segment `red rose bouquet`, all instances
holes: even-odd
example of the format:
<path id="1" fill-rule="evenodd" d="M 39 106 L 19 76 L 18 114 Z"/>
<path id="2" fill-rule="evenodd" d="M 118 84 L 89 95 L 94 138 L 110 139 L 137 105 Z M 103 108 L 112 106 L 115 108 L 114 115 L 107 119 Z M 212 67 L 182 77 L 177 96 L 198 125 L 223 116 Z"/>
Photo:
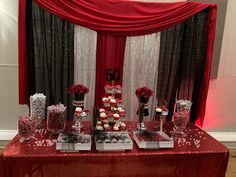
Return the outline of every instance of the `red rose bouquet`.
<path id="1" fill-rule="evenodd" d="M 150 88 L 146 87 L 143 87 L 136 89 L 135 93 L 138 98 L 139 102 L 139 106 L 137 112 L 137 113 L 139 116 L 139 123 L 140 129 L 145 129 L 144 123 L 143 122 L 143 118 L 144 116 L 148 116 L 149 114 L 148 107 L 148 103 L 147 105 L 150 96 L 152 96 L 153 92 Z"/>
<path id="2" fill-rule="evenodd" d="M 152 96 L 153 92 L 150 88 L 146 87 L 142 87 L 137 89 L 136 89 L 135 93 L 138 98 L 139 98 L 139 102 L 142 103 L 147 103 L 150 96 Z"/>
<path id="3" fill-rule="evenodd" d="M 75 84 L 77 85 L 73 85 L 69 87 L 68 92 L 68 93 L 73 94 L 74 98 L 72 104 L 74 107 L 74 111 L 75 109 L 75 107 L 79 107 L 84 108 L 84 97 L 87 92 L 88 94 L 89 89 L 85 86 L 80 84 Z"/>
<path id="4" fill-rule="evenodd" d="M 86 86 L 78 84 L 76 85 L 74 85 L 70 86 L 68 92 L 72 94 L 84 94 L 88 93 L 89 90 Z"/>

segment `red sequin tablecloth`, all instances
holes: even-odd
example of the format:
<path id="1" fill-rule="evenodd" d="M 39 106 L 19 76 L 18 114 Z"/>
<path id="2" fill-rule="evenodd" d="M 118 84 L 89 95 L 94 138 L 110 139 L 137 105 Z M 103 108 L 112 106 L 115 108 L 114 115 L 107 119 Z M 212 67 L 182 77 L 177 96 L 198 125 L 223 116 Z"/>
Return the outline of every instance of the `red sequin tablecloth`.
<path id="1" fill-rule="evenodd" d="M 96 152 L 94 144 L 92 147 L 92 151 L 88 152 L 64 153 L 55 150 L 55 145 L 56 137 L 50 137 L 46 131 L 40 130 L 37 134 L 35 139 L 26 143 L 20 143 L 18 135 L 9 143 L 3 152 L 0 159 L 2 171 L 1 175 L 8 177 L 145 177 L 224 177 L 228 163 L 229 153 L 228 149 L 205 132 L 191 123 L 186 130 L 187 138 L 174 138 L 174 149 L 144 150 L 139 149 L 135 143 L 133 149 L 134 150 L 122 152 Z M 168 135 L 172 129 L 172 123 L 168 123 L 165 128 Z M 127 123 L 128 130 L 131 132 L 131 128 L 136 126 L 132 121 L 131 123 Z M 153 126 L 152 122 L 149 126 Z"/>

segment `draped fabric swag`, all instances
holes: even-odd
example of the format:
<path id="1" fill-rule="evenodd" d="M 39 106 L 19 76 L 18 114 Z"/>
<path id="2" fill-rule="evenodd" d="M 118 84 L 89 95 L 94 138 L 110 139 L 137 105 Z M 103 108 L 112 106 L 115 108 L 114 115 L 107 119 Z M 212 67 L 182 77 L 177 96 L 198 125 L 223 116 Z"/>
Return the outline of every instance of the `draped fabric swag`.
<path id="1" fill-rule="evenodd" d="M 97 31 L 98 32 L 96 74 L 96 92 L 101 92 L 97 88 L 100 83 L 104 88 L 105 78 L 101 79 L 98 75 L 98 69 L 103 72 L 106 72 L 106 68 L 111 66 L 105 64 L 102 68 L 98 61 L 101 61 L 101 55 L 103 62 L 108 62 L 110 60 L 115 60 L 111 62 L 116 63 L 115 59 L 120 59 L 118 66 L 123 66 L 122 53 L 124 53 L 125 40 L 126 36 L 143 35 L 160 31 L 182 22 L 188 19 L 199 12 L 207 8 L 209 9 L 208 14 L 208 36 L 206 44 L 207 49 L 204 68 L 203 79 L 200 86 L 199 97 L 197 108 L 197 117 L 202 121 L 204 117 L 206 100 L 210 77 L 210 70 L 212 58 L 212 53 L 214 41 L 216 12 L 216 5 L 193 2 L 161 3 L 150 3 L 129 1 L 103 0 L 97 1 L 93 0 L 89 1 L 83 1 L 63 0 L 59 1 L 55 0 L 34 0 L 35 2 L 48 11 L 68 21 Z M 22 50 L 19 54 L 19 81 L 20 103 L 27 103 L 28 97 L 28 92 L 26 88 L 28 83 L 27 75 L 28 71 L 22 70 L 27 68 L 25 68 L 27 60 L 26 39 L 20 36 L 19 41 L 19 50 Z M 24 10 L 25 0 L 19 0 L 19 36 L 25 32 L 25 21 L 20 20 L 25 18 Z M 119 46 L 119 57 L 109 58 L 107 49 Z M 108 47 L 109 41 L 114 44 Z M 97 104 L 98 97 L 96 96 L 95 104 Z M 100 53 L 105 51 L 106 55 Z M 113 41 L 114 38 L 117 41 Z"/>
<path id="2" fill-rule="evenodd" d="M 94 104 L 95 90 L 96 68 L 96 57 L 97 39 L 97 35 L 96 31 L 90 30 L 90 29 L 75 25 L 74 34 L 74 83 L 77 84 L 82 84 L 88 87 L 90 91 L 86 94 L 85 99 L 85 107 L 89 109 L 90 111 L 90 117 L 92 117 L 93 108 Z"/>
<path id="3" fill-rule="evenodd" d="M 123 73 L 123 79 L 122 96 L 126 110 L 127 117 L 131 120 L 137 120 L 136 112 L 138 107 L 138 99 L 134 93 L 137 88 L 146 86 L 152 89 L 154 92 L 153 96 L 149 100 L 149 109 L 150 115 L 147 120 L 152 120 L 154 112 L 154 108 L 156 104 L 156 96 L 158 93 L 156 92 L 157 80 L 159 57 L 158 52 L 159 54 L 160 42 L 160 33 L 154 33 L 148 35 L 131 37 L 127 37 L 125 52 L 124 66 Z"/>

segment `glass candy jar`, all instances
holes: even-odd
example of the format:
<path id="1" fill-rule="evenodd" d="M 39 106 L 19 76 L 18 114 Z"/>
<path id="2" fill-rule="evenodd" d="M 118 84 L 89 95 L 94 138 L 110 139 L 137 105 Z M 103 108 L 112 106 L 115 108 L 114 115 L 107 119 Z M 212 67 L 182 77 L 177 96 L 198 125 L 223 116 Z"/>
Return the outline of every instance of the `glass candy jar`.
<path id="1" fill-rule="evenodd" d="M 62 104 L 58 104 L 56 105 L 52 105 L 47 108 L 47 129 L 50 133 L 54 134 L 58 134 L 64 131 L 64 130 L 66 126 L 66 107 Z"/>
<path id="2" fill-rule="evenodd" d="M 35 133 L 36 123 L 35 119 L 31 118 L 33 117 L 27 116 L 19 116 L 18 119 L 18 133 L 20 137 L 20 142 L 28 141 L 29 140 L 34 137 Z"/>

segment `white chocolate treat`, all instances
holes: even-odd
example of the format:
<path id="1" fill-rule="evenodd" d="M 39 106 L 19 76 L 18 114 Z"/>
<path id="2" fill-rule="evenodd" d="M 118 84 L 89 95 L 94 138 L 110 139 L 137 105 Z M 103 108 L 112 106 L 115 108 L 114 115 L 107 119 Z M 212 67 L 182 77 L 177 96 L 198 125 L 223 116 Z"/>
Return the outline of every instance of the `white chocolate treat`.
<path id="1" fill-rule="evenodd" d="M 100 113 L 105 112 L 105 109 L 101 108 L 99 110 Z"/>
<path id="2" fill-rule="evenodd" d="M 110 143 L 111 142 L 109 138 L 107 138 L 103 141 L 106 143 Z"/>
<path id="3" fill-rule="evenodd" d="M 114 138 L 110 141 L 113 143 L 117 143 L 117 139 L 115 138 Z"/>
<path id="4" fill-rule="evenodd" d="M 111 100 L 110 98 L 110 103 L 116 103 L 116 101 L 113 97 Z"/>
<path id="5" fill-rule="evenodd" d="M 108 99 L 112 99 L 112 96 L 108 96 Z"/>
<path id="6" fill-rule="evenodd" d="M 120 125 L 122 127 L 126 127 L 126 124 L 123 122 L 121 122 Z"/>
<path id="7" fill-rule="evenodd" d="M 102 100 L 102 101 L 106 101 L 109 100 L 107 97 L 103 97 Z"/>
<path id="8" fill-rule="evenodd" d="M 119 108 L 118 106 L 117 111 L 121 112 L 124 112 L 124 109 L 120 107 Z"/>
<path id="9" fill-rule="evenodd" d="M 99 130 L 103 130 L 103 127 L 100 125 L 95 127 L 97 128 L 95 129 Z"/>
<path id="10" fill-rule="evenodd" d="M 105 129 L 109 128 L 109 124 L 105 124 L 103 125 Z"/>
<path id="11" fill-rule="evenodd" d="M 157 107 L 155 110 L 157 113 L 161 113 L 162 111 L 162 109 Z"/>
<path id="12" fill-rule="evenodd" d="M 124 143 L 124 140 L 122 139 L 118 139 L 118 143 Z"/>
<path id="13" fill-rule="evenodd" d="M 97 125 L 101 125 L 103 123 L 101 121 L 97 121 Z"/>
<path id="14" fill-rule="evenodd" d="M 118 128 L 120 127 L 116 126 L 116 123 L 113 127 L 113 130 L 117 130 L 116 131 L 120 129 Z"/>
<path id="15" fill-rule="evenodd" d="M 119 118 L 120 116 L 120 115 L 116 113 L 112 115 L 116 118 Z"/>
<path id="16" fill-rule="evenodd" d="M 75 112 L 82 112 L 82 108 L 80 107 L 76 107 Z"/>
<path id="17" fill-rule="evenodd" d="M 100 112 L 100 117 L 104 117 L 103 118 L 107 116 L 106 113 L 102 112 L 101 114 Z"/>

